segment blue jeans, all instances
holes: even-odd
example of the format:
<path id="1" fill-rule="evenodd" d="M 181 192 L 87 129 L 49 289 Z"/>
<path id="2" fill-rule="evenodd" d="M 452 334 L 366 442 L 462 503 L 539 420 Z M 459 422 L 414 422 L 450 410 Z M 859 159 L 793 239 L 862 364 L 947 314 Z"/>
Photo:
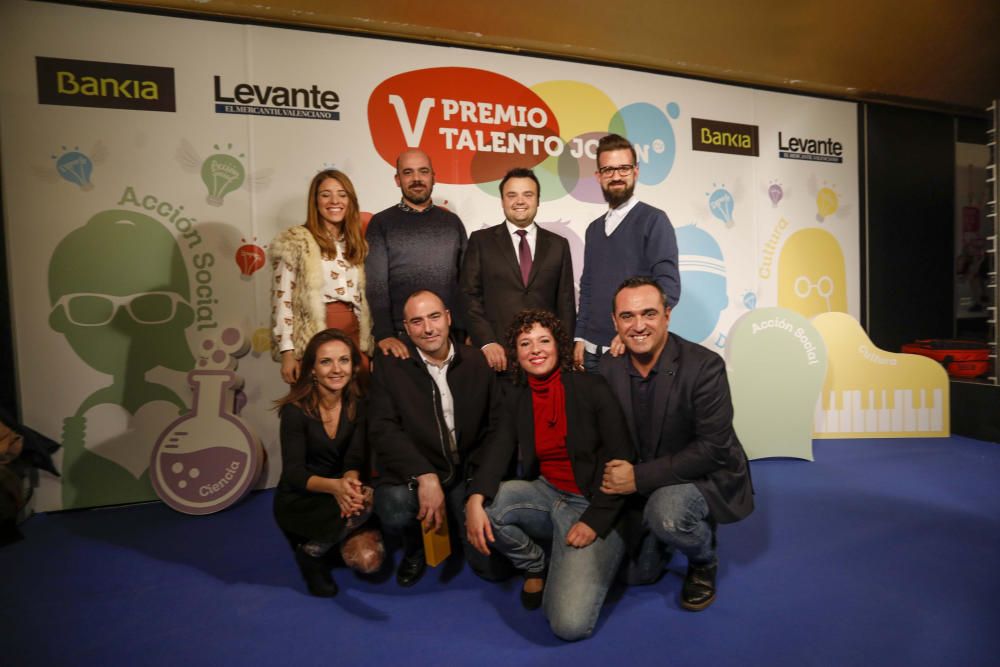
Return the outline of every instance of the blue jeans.
<path id="1" fill-rule="evenodd" d="M 410 489 L 406 484 L 398 485 L 383 484 L 375 488 L 374 508 L 384 530 L 401 536 L 405 555 L 414 556 L 423 550 L 423 539 L 420 523 L 415 519 L 420 507 L 416 489 Z M 455 536 L 459 536 L 464 556 L 471 569 L 480 577 L 489 581 L 502 581 L 511 577 L 513 568 L 510 563 L 499 554 L 483 555 L 469 544 L 466 537 L 464 505 L 466 484 L 458 483 L 445 491 L 449 530 L 452 537 L 452 545 L 456 545 Z"/>
<path id="2" fill-rule="evenodd" d="M 590 504 L 582 496 L 560 491 L 540 477 L 535 481 L 513 480 L 503 482 L 487 511 L 495 536 L 494 548 L 508 558 L 518 570 L 531 574 L 543 574 L 546 569 L 546 553 L 537 542 L 551 540 L 551 554 L 543 599 L 543 610 L 554 634 L 568 642 L 591 636 L 597 622 L 602 605 L 625 552 L 624 542 L 615 530 L 582 549 L 566 545 L 566 535 Z"/>
<path id="3" fill-rule="evenodd" d="M 714 525 L 705 498 L 693 483 L 661 487 L 650 495 L 643 511 L 643 527 L 650 532 L 645 535 L 637 557 L 629 561 L 625 569 L 625 579 L 628 584 L 649 584 L 658 579 L 673 550 L 679 551 L 687 557 L 689 564 L 708 565 L 717 563 Z"/>
<path id="4" fill-rule="evenodd" d="M 602 347 L 598 346 L 598 353 L 592 353 L 586 350 L 584 352 L 584 370 L 588 373 L 597 373 L 599 361 L 606 352 L 602 352 Z"/>

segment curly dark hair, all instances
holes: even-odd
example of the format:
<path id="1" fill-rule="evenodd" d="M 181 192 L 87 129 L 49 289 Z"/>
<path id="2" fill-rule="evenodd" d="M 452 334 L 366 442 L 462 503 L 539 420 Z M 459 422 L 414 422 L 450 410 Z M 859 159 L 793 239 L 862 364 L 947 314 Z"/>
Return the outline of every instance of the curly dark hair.
<path id="1" fill-rule="evenodd" d="M 558 366 L 564 372 L 573 372 L 573 354 L 571 341 L 560 320 L 551 312 L 539 309 L 531 309 L 519 312 L 513 320 L 507 331 L 506 338 L 506 350 L 508 358 L 508 366 L 511 370 L 515 384 L 526 384 L 526 377 L 524 372 L 517 361 L 517 339 L 520 334 L 529 332 L 535 324 L 549 330 L 556 342 L 558 357 Z"/>

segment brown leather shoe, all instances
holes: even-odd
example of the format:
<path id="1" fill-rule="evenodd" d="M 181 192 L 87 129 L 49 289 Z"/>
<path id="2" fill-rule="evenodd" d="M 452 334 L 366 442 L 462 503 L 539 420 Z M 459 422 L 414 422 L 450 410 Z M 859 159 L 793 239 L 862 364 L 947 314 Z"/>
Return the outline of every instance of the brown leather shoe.
<path id="1" fill-rule="evenodd" d="M 682 588 L 680 604 L 685 609 L 691 611 L 701 611 L 713 603 L 716 595 L 716 586 L 717 564 L 705 565 L 697 565 L 689 564 Z"/>

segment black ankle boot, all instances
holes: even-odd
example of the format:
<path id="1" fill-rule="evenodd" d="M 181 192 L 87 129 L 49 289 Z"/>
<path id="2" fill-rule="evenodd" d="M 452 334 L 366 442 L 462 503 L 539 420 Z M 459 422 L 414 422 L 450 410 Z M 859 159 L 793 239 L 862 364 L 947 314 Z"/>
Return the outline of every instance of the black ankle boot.
<path id="1" fill-rule="evenodd" d="M 523 607 L 528 610 L 535 610 L 542 606 L 544 595 L 544 572 L 535 574 L 525 572 L 524 574 L 525 584 L 528 580 L 537 579 L 541 579 L 542 583 L 542 588 L 534 592 L 526 592 L 523 586 L 520 594 L 520 600 Z"/>
<path id="2" fill-rule="evenodd" d="M 295 558 L 310 594 L 319 597 L 332 597 L 336 595 L 339 589 L 330 572 L 329 567 L 324 557 L 314 557 L 304 552 L 300 546 L 295 551 Z"/>
<path id="3" fill-rule="evenodd" d="M 396 579 L 398 584 L 403 587 L 410 587 L 417 583 L 424 573 L 426 566 L 425 553 L 421 550 L 414 554 L 406 555 L 401 560 L 396 573 Z"/>
<path id="4" fill-rule="evenodd" d="M 717 564 L 703 565 L 689 564 L 682 589 L 680 603 L 683 608 L 692 611 L 699 611 L 704 609 L 714 602 L 716 591 L 716 584 Z"/>

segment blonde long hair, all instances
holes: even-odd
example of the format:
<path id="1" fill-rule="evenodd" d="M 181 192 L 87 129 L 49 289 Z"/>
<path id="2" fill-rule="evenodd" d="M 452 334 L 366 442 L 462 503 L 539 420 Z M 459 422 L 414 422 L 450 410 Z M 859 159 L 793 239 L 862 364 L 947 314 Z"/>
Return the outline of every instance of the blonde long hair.
<path id="1" fill-rule="evenodd" d="M 337 244 L 324 233 L 322 220 L 317 209 L 317 197 L 321 183 L 327 179 L 336 179 L 347 193 L 349 202 L 343 225 L 345 258 L 351 265 L 361 265 L 366 258 L 368 247 L 361 228 L 361 218 L 357 195 L 353 184 L 347 175 L 337 169 L 328 169 L 319 172 L 312 180 L 309 189 L 307 204 L 307 216 L 305 226 L 311 233 L 325 256 L 329 258 L 337 258 Z"/>

